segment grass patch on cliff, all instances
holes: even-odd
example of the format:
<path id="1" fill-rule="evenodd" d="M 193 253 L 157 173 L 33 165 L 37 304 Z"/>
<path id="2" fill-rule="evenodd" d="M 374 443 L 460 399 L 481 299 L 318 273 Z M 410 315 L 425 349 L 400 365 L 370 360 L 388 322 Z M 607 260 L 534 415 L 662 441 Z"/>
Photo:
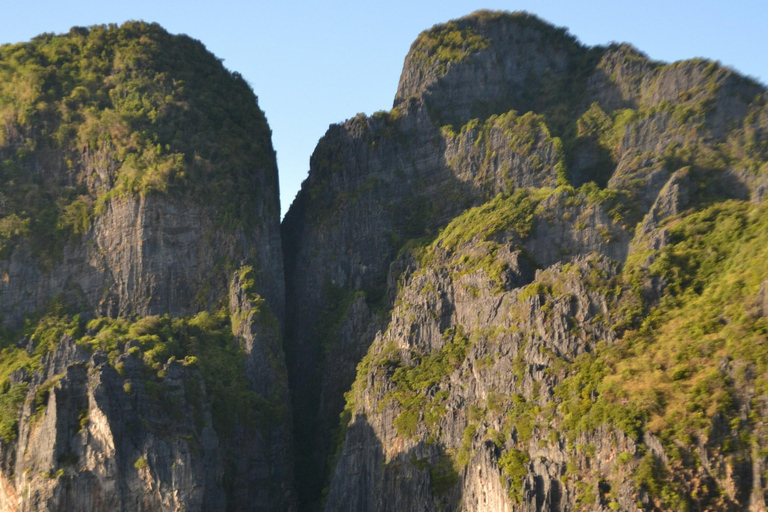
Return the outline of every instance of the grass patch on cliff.
<path id="1" fill-rule="evenodd" d="M 27 397 L 28 383 L 20 381 L 12 385 L 10 378 L 13 373 L 22 370 L 30 374 L 40 367 L 40 363 L 43 356 L 53 350 L 61 338 L 66 335 L 77 337 L 81 334 L 79 317 L 68 317 L 59 302 L 53 301 L 36 320 L 29 319 L 23 328 L 18 331 L 4 330 L 0 336 L 0 436 L 6 443 L 14 441 L 18 433 L 18 422 L 19 410 Z M 36 392 L 36 408 L 43 409 L 47 401 L 47 393 L 54 381 L 49 381 Z M 31 346 L 31 351 L 27 351 L 27 345 Z"/>
<path id="2" fill-rule="evenodd" d="M 138 343 L 136 355 L 140 357 L 149 373 L 147 382 L 151 382 L 153 387 L 159 386 L 157 397 L 161 399 L 165 364 L 170 360 L 176 360 L 197 366 L 202 374 L 210 402 L 214 425 L 217 431 L 226 435 L 230 434 L 234 425 L 239 421 L 252 426 L 268 427 L 281 419 L 285 413 L 283 404 L 277 402 L 275 397 L 265 397 L 251 390 L 245 372 L 244 355 L 234 334 L 227 314 L 202 312 L 192 318 L 173 318 L 167 315 L 141 318 L 133 322 L 121 319 L 100 318 L 87 323 L 87 334 L 77 342 L 94 350 L 102 350 L 108 353 L 114 362 L 129 341 Z"/>
<path id="3" fill-rule="evenodd" d="M 671 510 L 686 512 L 690 509 L 690 504 L 685 495 L 686 493 L 682 485 L 674 481 L 669 472 L 662 462 L 653 454 L 653 453 L 647 452 L 634 471 L 633 477 L 635 486 L 637 490 L 645 490 L 651 497 L 656 499 L 662 503 Z"/>
<path id="4" fill-rule="evenodd" d="M 533 216 L 536 205 L 544 199 L 552 192 L 548 189 L 520 189 L 509 195 L 500 194 L 481 206 L 470 209 L 449 223 L 429 247 L 427 254 L 433 254 L 439 249 L 451 253 L 469 242 L 486 240 L 498 234 L 505 234 L 521 241 L 529 236 L 533 228 Z"/>
<path id="5" fill-rule="evenodd" d="M 501 479 L 503 484 L 507 485 L 509 498 L 515 503 L 522 503 L 522 480 L 528 473 L 527 465 L 530 463 L 530 457 L 527 452 L 515 449 L 512 449 L 503 453 L 498 462 L 499 468 L 502 473 Z"/>
<path id="6" fill-rule="evenodd" d="M 418 241 L 413 243 L 425 243 L 419 247 L 408 246 L 403 249 L 410 251 L 422 267 L 416 272 L 423 272 L 426 268 L 443 264 L 449 269 L 454 279 L 482 270 L 490 282 L 495 293 L 505 291 L 505 273 L 508 268 L 508 263 L 497 255 L 500 249 L 509 242 L 520 243 L 529 237 L 533 230 L 534 214 L 538 205 L 553 193 L 552 189 L 546 188 L 538 189 L 519 189 L 510 195 L 501 194 L 480 206 L 468 210 L 454 219 L 430 242 Z M 520 256 L 527 264 L 536 265 L 524 252 Z"/>
<path id="7" fill-rule="evenodd" d="M 417 435 L 422 413 L 428 423 L 427 428 L 433 430 L 437 427 L 441 416 L 446 412 L 441 403 L 447 398 L 447 393 L 431 393 L 443 380 L 460 366 L 466 358 L 467 352 L 473 342 L 465 335 L 462 327 L 447 329 L 443 336 L 444 344 L 440 350 L 428 355 L 412 354 L 413 365 L 401 366 L 402 362 L 396 353 L 389 357 L 384 357 L 379 359 L 377 366 L 395 368 L 391 378 L 395 386 L 381 401 L 382 405 L 393 399 L 399 404 L 401 410 L 394 422 L 399 435 L 410 439 Z"/>
<path id="8" fill-rule="evenodd" d="M 28 386 L 24 383 L 12 386 L 6 380 L 0 387 L 0 437 L 5 443 L 9 443 L 15 440 L 18 434 L 18 422 L 19 410 L 26 397 Z"/>
<path id="9" fill-rule="evenodd" d="M 412 59 L 428 68 L 432 66 L 438 75 L 444 75 L 449 64 L 460 62 L 472 54 L 487 48 L 490 42 L 487 38 L 480 35 L 475 27 L 469 26 L 460 26 L 455 22 L 449 22 L 445 24 L 436 25 L 431 29 L 421 33 L 411 47 Z"/>
<path id="10" fill-rule="evenodd" d="M 756 395 L 768 393 L 768 325 L 764 298 L 768 275 L 768 207 L 728 200 L 673 222 L 669 226 L 671 243 L 663 249 L 650 271 L 665 281 L 667 294 L 659 306 L 646 320 L 646 327 L 625 341 L 627 359 L 617 364 L 618 375 L 631 378 L 630 399 L 644 404 L 651 414 L 649 428 L 685 441 L 700 431 L 708 431 L 712 419 L 717 413 L 729 418 L 736 414 L 735 397 L 739 390 L 754 386 Z M 741 365 L 749 367 L 749 371 L 735 371 Z"/>

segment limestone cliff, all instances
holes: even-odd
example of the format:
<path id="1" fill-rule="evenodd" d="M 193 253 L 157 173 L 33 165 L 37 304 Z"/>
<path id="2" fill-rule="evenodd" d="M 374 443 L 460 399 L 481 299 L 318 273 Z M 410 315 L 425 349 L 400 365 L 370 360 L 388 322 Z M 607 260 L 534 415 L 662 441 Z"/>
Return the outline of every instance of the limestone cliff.
<path id="1" fill-rule="evenodd" d="M 43 35 L 29 43 L 0 47 L 2 67 L 0 111 L 0 215 L 0 317 L 4 326 L 0 378 L 0 510 L 291 510 L 294 501 L 291 456 L 290 410 L 281 340 L 284 302 L 277 171 L 268 125 L 249 86 L 192 38 L 171 35 L 156 25 L 129 23 L 122 26 L 75 28 L 63 36 Z"/>
<path id="2" fill-rule="evenodd" d="M 286 271 L 288 365 L 300 451 L 297 461 L 304 508 L 334 510 L 512 510 L 765 509 L 764 361 L 760 355 L 766 342 L 758 303 L 767 277 L 760 244 L 767 161 L 765 87 L 717 64 L 699 59 L 672 64 L 656 63 L 628 45 L 587 48 L 569 34 L 527 14 L 480 12 L 424 31 L 410 48 L 392 111 L 357 117 L 330 128 L 311 158 L 310 173 L 282 226 Z M 756 344 L 754 350 L 740 343 L 744 335 Z"/>
<path id="3" fill-rule="evenodd" d="M 64 510 L 263 510 L 394 511 L 765 510 L 768 493 L 768 202 L 768 93 L 764 86 L 714 62 L 698 59 L 669 64 L 653 61 L 627 44 L 587 48 L 567 32 L 526 13 L 480 12 L 433 27 L 418 36 L 407 55 L 392 109 L 331 126 L 311 156 L 310 174 L 280 227 L 277 170 L 267 122 L 250 87 L 195 41 L 144 23 L 82 28 L 0 48 L 0 511 Z"/>

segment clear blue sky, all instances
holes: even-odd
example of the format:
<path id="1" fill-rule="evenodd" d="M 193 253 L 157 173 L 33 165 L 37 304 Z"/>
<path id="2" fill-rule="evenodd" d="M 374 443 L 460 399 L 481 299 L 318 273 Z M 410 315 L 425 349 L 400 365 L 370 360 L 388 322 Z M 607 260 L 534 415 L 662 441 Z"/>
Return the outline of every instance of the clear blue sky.
<path id="1" fill-rule="evenodd" d="M 165 0 L 95 1 L 4 1 L 0 18 L 0 43 L 25 41 L 42 32 L 65 32 L 72 26 L 122 22 L 133 19 L 158 22 L 172 33 L 185 33 L 200 40 L 232 70 L 240 72 L 252 86 L 271 126 L 280 171 L 282 212 L 286 211 L 307 174 L 311 152 L 330 124 L 340 122 L 360 112 L 368 114 L 391 107 L 404 57 L 412 41 L 424 29 L 482 8 L 510 10 L 527 10 L 559 26 L 565 26 L 584 43 L 592 45 L 618 41 L 630 42 L 654 59 L 669 61 L 700 56 L 715 59 L 765 83 L 768 82 L 768 0 L 695 1 L 655 0 L 628 2 L 620 0 L 479 1 L 471 0 L 391 0 L 386 2 L 325 0 L 321 2 L 220 0 L 216 2 Z"/>

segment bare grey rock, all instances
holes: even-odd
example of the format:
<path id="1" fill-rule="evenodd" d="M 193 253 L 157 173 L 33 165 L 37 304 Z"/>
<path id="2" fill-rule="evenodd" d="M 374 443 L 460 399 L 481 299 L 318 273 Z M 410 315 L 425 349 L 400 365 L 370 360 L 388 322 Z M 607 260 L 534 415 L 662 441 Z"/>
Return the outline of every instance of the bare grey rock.
<path id="1" fill-rule="evenodd" d="M 9 259 L 0 262 L 0 271 L 6 277 L 0 281 L 0 306 L 6 325 L 17 326 L 24 316 L 37 310 L 62 291 L 75 304 L 90 314 L 114 317 L 121 316 L 169 314 L 176 316 L 189 315 L 212 307 L 221 296 L 226 295 L 229 277 L 217 263 L 222 258 L 232 261 L 240 261 L 256 255 L 256 262 L 266 275 L 279 275 L 282 271 L 279 235 L 275 220 L 251 231 L 240 228 L 233 232 L 218 229 L 211 216 L 214 212 L 167 197 L 152 195 L 146 197 L 113 199 L 102 216 L 98 217 L 90 231 L 79 242 L 68 245 L 61 260 L 49 271 L 43 271 L 25 246 L 14 251 Z M 279 280 L 261 278 L 260 288 L 278 318 L 282 317 L 283 286 Z"/>

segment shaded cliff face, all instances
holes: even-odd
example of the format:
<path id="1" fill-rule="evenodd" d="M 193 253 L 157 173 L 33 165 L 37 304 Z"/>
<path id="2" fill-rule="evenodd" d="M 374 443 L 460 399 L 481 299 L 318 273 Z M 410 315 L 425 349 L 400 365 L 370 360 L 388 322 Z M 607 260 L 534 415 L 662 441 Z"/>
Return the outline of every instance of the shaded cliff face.
<path id="1" fill-rule="evenodd" d="M 42 308 L 56 296 L 63 294 L 67 302 L 91 315 L 115 317 L 121 316 L 169 314 L 181 316 L 225 305 L 228 276 L 242 262 L 251 262 L 271 272 L 281 270 L 279 236 L 275 226 L 239 227 L 229 232 L 216 225 L 216 210 L 198 206 L 188 201 L 156 194 L 144 197 L 123 197 L 110 199 L 101 215 L 95 217 L 88 231 L 65 243 L 59 256 L 48 264 L 41 262 L 35 250 L 22 241 L 9 257 L 0 264 L 4 276 L 0 301 L 4 307 L 4 321 L 11 327 L 18 327 L 25 317 Z M 262 290 L 277 314 L 281 314 L 283 291 L 281 284 L 262 279 Z"/>
<path id="2" fill-rule="evenodd" d="M 0 113 L 0 276 L 0 317 L 4 326 L 0 378 L 1 510 L 289 510 L 293 507 L 289 401 L 281 340 L 284 302 L 276 162 L 268 126 L 252 92 L 240 75 L 229 73 L 200 43 L 185 36 L 172 36 L 156 25 L 130 23 L 120 26 L 77 28 L 62 36 L 42 36 L 29 43 L 0 47 L 2 66 Z"/>
<path id="3" fill-rule="evenodd" d="M 762 299 L 767 277 L 759 234 L 766 182 L 766 99 L 764 87 L 703 59 L 666 65 L 653 61 L 627 45 L 587 49 L 566 33 L 526 14 L 480 12 L 420 34 L 407 56 L 393 110 L 331 126 L 312 157 L 310 174 L 283 224 L 288 324 L 285 336 L 301 451 L 297 463 L 305 507 L 332 510 L 447 510 L 763 509 L 765 501 L 764 425 Z"/>

